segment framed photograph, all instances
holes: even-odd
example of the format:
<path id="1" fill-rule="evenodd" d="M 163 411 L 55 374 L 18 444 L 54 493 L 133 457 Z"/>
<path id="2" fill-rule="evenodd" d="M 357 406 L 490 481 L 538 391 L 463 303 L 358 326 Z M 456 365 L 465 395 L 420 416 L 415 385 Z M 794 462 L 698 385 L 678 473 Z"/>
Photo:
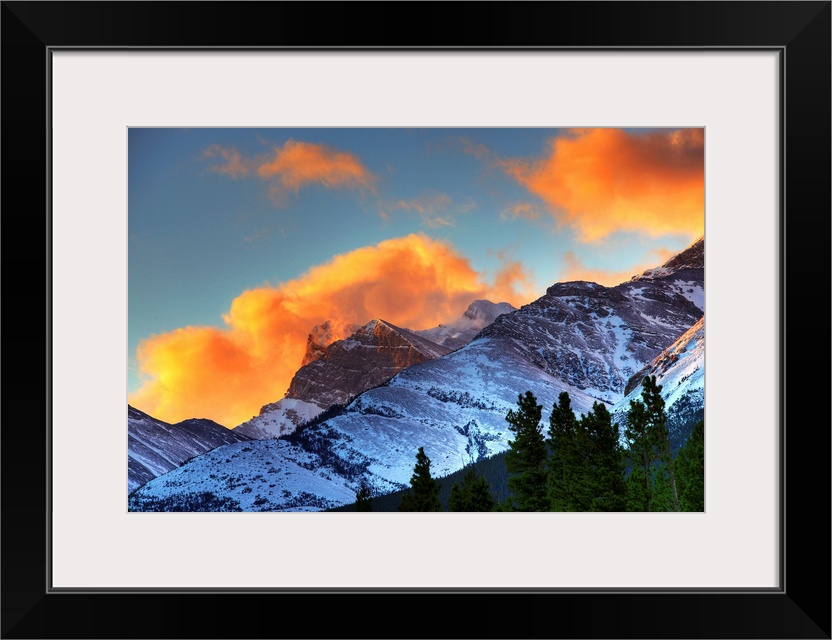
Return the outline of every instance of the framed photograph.
<path id="1" fill-rule="evenodd" d="M 3 450 L 2 637 L 392 637 L 830 637 L 829 429 L 811 399 L 828 398 L 829 375 L 812 373 L 829 349 L 829 331 L 806 318 L 828 316 L 830 212 L 830 2 L 401 4 L 408 17 L 393 41 L 370 28 L 379 6 L 354 3 L 2 3 L 6 348 Z M 317 381 L 320 398 L 299 392 L 257 421 L 257 408 L 279 399 L 291 379 L 339 340 L 386 330 L 384 340 L 403 340 L 429 365 L 459 347 L 447 331 L 472 296 L 519 307 L 535 300 L 535 285 L 613 277 L 617 256 L 651 282 L 669 275 L 700 234 L 705 287 L 677 291 L 690 315 L 652 324 L 672 332 L 709 314 L 704 385 L 704 508 L 685 513 L 592 512 L 566 513 L 320 513 L 360 498 L 354 470 L 328 468 L 326 490 L 274 493 L 266 477 L 222 478 L 229 494 L 185 488 L 129 443 L 123 405 L 133 403 L 130 420 L 171 425 L 204 416 L 240 436 L 233 455 L 256 456 L 275 443 L 312 450 L 312 441 L 263 439 L 269 429 L 288 436 L 298 411 L 316 407 L 324 413 L 385 380 L 361 380 L 361 389 Z M 411 620 L 401 631 L 358 623 L 357 610 L 428 604 L 476 611 L 438 631 L 434 616 Z M 577 200 L 583 167 L 629 186 L 610 199 L 595 178 Z M 159 385 L 187 367 L 200 373 L 193 395 Z M 405 267 L 417 253 L 443 272 L 442 286 Z M 382 458 L 366 464 L 361 479 L 392 487 L 407 481 L 378 471 Z M 520 603 L 554 613 L 517 621 L 498 613 Z M 477 424 L 469 456 L 483 459 L 494 434 Z M 391 281 L 368 292 L 355 285 L 363 268 Z M 655 208 L 679 210 L 690 203 L 705 219 L 643 214 Z M 644 164 L 661 168 L 662 182 L 634 188 Z M 306 624 L 285 613 L 300 607 L 332 614 Z M 429 288 L 431 305 L 409 308 L 401 295 L 406 285 L 417 300 Z M 550 409 L 560 377 L 534 387 Z M 662 495 L 670 512 L 678 501 L 674 479 Z M 258 391 L 259 380 L 274 374 L 281 391 Z M 549 245 L 550 271 L 529 269 Z M 245 296 L 230 272 L 248 267 Z M 194 415 L 192 399 L 214 401 L 205 415 Z M 553 365 L 555 348 L 540 351 L 540 370 Z M 438 404 L 461 389 L 432 391 Z M 409 182 L 402 167 L 432 179 Z M 434 469 L 460 467 L 434 455 Z M 630 296 L 625 313 L 644 315 Z M 240 606 L 270 614 L 232 614 Z M 377 404 L 366 412 L 388 421 Z M 345 425 L 341 438 L 361 439 Z"/>

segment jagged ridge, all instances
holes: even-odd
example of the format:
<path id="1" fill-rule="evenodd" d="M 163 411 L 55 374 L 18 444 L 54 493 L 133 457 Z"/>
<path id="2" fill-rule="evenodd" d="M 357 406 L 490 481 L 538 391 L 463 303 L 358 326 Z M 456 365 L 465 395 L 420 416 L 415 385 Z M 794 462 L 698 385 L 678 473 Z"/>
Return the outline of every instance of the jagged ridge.
<path id="1" fill-rule="evenodd" d="M 154 418 L 128 405 L 128 493 L 156 477 L 175 469 L 187 460 L 211 450 L 221 445 L 248 440 L 244 434 L 235 432 L 208 419 L 190 419 L 174 424 L 170 424 Z"/>

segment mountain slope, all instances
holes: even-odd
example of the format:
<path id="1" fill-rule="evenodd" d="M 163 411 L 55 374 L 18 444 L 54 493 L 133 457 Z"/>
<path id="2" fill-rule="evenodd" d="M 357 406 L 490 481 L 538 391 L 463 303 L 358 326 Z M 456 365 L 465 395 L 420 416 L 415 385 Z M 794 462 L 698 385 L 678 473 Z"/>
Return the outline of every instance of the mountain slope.
<path id="1" fill-rule="evenodd" d="M 626 386 L 626 394 L 611 410 L 612 418 L 620 425 L 623 432 L 631 400 L 641 400 L 641 383 L 646 376 L 656 376 L 657 383 L 662 386 L 661 394 L 665 401 L 672 450 L 678 449 L 687 439 L 695 423 L 704 417 L 704 384 L 705 334 L 703 317 L 643 369 L 633 376 Z"/>
<path id="2" fill-rule="evenodd" d="M 128 510 L 133 511 L 181 511 L 184 504 L 193 504 L 196 499 L 223 504 L 229 510 L 258 511 L 318 511 L 354 501 L 355 495 L 340 476 L 323 466 L 318 456 L 295 447 L 282 440 L 254 440 L 225 445 L 195 458 L 168 473 L 149 482 L 128 497 Z"/>
<path id="3" fill-rule="evenodd" d="M 149 481 L 178 467 L 184 462 L 224 444 L 249 440 L 242 434 L 238 434 L 210 420 L 204 419 L 191 419 L 175 424 L 170 424 L 154 418 L 128 405 L 128 492 L 133 490 Z"/>
<path id="4" fill-rule="evenodd" d="M 630 377 L 648 363 L 699 319 L 704 314 L 704 249 L 700 240 L 653 272 L 650 277 L 642 275 L 611 288 L 588 282 L 572 282 L 558 283 L 549 288 L 544 296 L 515 312 L 501 316 L 481 332 L 480 336 L 504 336 L 514 339 L 530 361 L 554 376 L 580 389 L 592 397 L 611 403 L 620 398 Z"/>
<path id="5" fill-rule="evenodd" d="M 259 415 L 236 427 L 235 431 L 256 439 L 279 437 L 290 433 L 334 405 L 342 405 L 366 390 L 384 383 L 401 370 L 411 365 L 444 355 L 467 344 L 480 331 L 500 315 L 515 310 L 508 302 L 494 303 L 487 300 L 474 300 L 457 321 L 430 329 L 413 331 L 397 327 L 380 319 L 374 320 L 363 327 L 353 327 L 354 333 L 343 340 L 333 341 L 331 337 L 338 334 L 332 322 L 316 326 L 309 335 L 302 367 L 296 373 L 284 398 L 261 408 Z"/>
<path id="6" fill-rule="evenodd" d="M 344 404 L 362 392 L 387 381 L 402 369 L 449 353 L 448 349 L 410 331 L 376 318 L 347 338 L 333 342 L 323 349 L 318 357 L 301 367 L 292 379 L 285 398 L 262 408 L 260 415 L 236 427 L 234 431 L 256 439 L 271 438 L 289 433 L 333 405 Z"/>

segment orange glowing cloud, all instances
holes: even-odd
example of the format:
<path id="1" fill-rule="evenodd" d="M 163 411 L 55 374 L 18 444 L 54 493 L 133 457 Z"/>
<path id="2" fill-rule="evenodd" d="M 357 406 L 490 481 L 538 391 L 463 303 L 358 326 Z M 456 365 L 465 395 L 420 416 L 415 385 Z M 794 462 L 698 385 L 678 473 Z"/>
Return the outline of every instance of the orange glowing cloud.
<path id="1" fill-rule="evenodd" d="M 530 301 L 530 276 L 519 263 L 506 261 L 490 285 L 451 246 L 421 234 L 412 234 L 334 257 L 330 262 L 314 267 L 295 280 L 246 291 L 234 299 L 224 319 L 226 328 L 188 327 L 146 339 L 139 345 L 137 358 L 146 382 L 128 401 L 162 420 L 173 422 L 192 417 L 209 417 L 231 428 L 255 415 L 262 405 L 281 399 L 302 360 L 309 330 L 329 319 L 336 326 L 363 324 L 378 316 L 404 328 L 423 329 L 458 318 L 473 299 L 484 298 L 520 305 Z"/>
<path id="2" fill-rule="evenodd" d="M 202 152 L 203 158 L 221 160 L 209 167 L 209 171 L 225 174 L 235 179 L 241 176 L 256 175 L 270 183 L 269 194 L 276 206 L 284 204 L 288 193 L 293 190 L 296 194 L 301 188 L 317 183 L 328 189 L 365 189 L 373 193 L 376 176 L 370 172 L 354 154 L 334 149 L 325 145 L 298 141 L 289 138 L 282 147 L 274 147 L 272 156 L 243 157 L 235 148 L 213 145 Z"/>
<path id="3" fill-rule="evenodd" d="M 629 133 L 619 129 L 579 129 L 552 140 L 549 155 L 537 161 L 509 160 L 498 161 L 505 171 L 548 205 L 557 222 L 575 227 L 582 241 L 597 241 L 617 231 L 641 232 L 656 236 L 668 233 L 687 233 L 694 239 L 704 233 L 704 128 L 642 134 Z"/>
<path id="4" fill-rule="evenodd" d="M 585 267 L 573 252 L 569 251 L 564 254 L 567 267 L 558 281 L 584 281 L 593 282 L 610 287 L 629 280 L 634 276 L 662 264 L 675 254 L 671 251 L 666 249 L 658 249 L 650 252 L 651 260 L 628 269 L 613 271 Z"/>
<path id="5" fill-rule="evenodd" d="M 274 148 L 274 158 L 259 165 L 257 172 L 262 178 L 277 179 L 279 185 L 274 188 L 280 190 L 298 190 L 302 187 L 315 183 L 320 184 L 328 188 L 365 188 L 372 191 L 375 177 L 361 162 L 358 157 L 350 153 L 339 151 L 325 145 L 296 141 L 290 138 L 283 146 Z"/>

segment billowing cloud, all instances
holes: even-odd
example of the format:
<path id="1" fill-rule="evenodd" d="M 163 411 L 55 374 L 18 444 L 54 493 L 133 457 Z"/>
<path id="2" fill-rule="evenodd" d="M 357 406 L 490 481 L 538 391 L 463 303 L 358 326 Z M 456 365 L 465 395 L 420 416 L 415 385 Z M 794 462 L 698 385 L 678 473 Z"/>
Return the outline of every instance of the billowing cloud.
<path id="1" fill-rule="evenodd" d="M 649 252 L 649 260 L 627 269 L 613 271 L 586 267 L 573 252 L 569 251 L 564 254 L 566 267 L 558 281 L 583 281 L 594 282 L 606 286 L 614 286 L 626 281 L 648 269 L 661 265 L 674 255 L 673 251 L 666 249 L 659 249 Z"/>
<path id="2" fill-rule="evenodd" d="M 484 298 L 520 305 L 530 301 L 530 276 L 518 262 L 506 261 L 490 285 L 452 246 L 418 233 L 351 251 L 313 268 L 299 278 L 273 286 L 265 286 L 243 292 L 232 303 L 228 313 L 223 316 L 226 327 L 187 327 L 146 339 L 139 345 L 137 357 L 145 383 L 130 399 L 131 404 L 163 420 L 177 421 L 190 417 L 209 417 L 231 427 L 249 419 L 263 405 L 281 398 L 303 358 L 307 335 L 314 326 L 328 320 L 339 326 L 364 323 L 379 316 L 397 325 L 415 329 L 431 327 L 458 318 L 473 299 Z"/>
<path id="3" fill-rule="evenodd" d="M 620 129 L 578 129 L 552 139 L 548 156 L 534 161 L 513 159 L 501 160 L 500 164 L 506 172 L 547 204 L 558 223 L 573 226 L 583 241 L 599 240 L 617 231 L 633 231 L 656 236 L 668 233 L 687 233 L 692 239 L 704 233 L 704 128 L 694 128 L 641 134 L 629 133 Z"/>
<path id="4" fill-rule="evenodd" d="M 534 284 L 534 278 L 521 262 L 500 257 L 503 263 L 494 278 L 494 282 L 491 288 L 490 299 L 494 301 L 508 301 L 518 307 L 536 298 Z"/>

